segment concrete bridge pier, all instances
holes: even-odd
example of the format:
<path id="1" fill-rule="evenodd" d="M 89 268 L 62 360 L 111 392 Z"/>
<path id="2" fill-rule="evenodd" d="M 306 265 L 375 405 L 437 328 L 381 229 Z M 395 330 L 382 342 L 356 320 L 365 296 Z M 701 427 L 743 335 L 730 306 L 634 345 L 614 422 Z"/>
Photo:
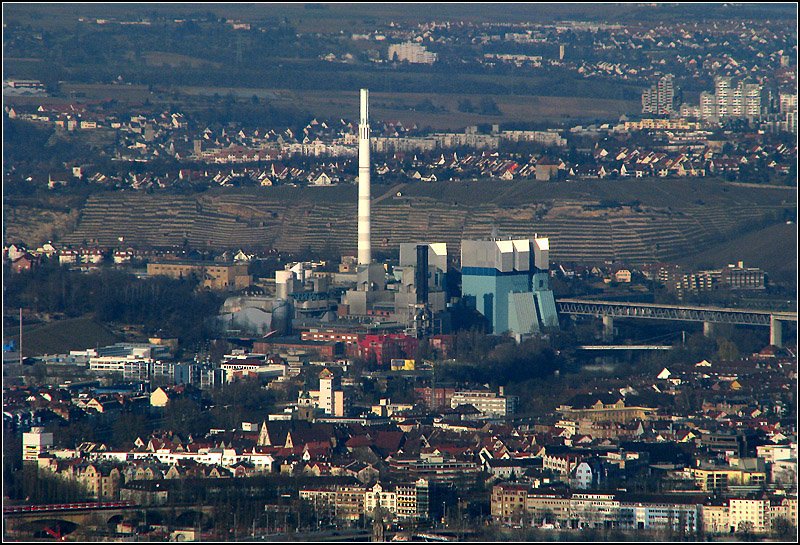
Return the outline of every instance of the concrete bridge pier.
<path id="1" fill-rule="evenodd" d="M 608 341 L 613 340 L 614 334 L 614 322 L 612 316 L 605 315 L 602 317 L 603 325 L 603 340 Z"/>
<path id="2" fill-rule="evenodd" d="M 707 322 L 703 322 L 703 335 L 708 338 L 710 338 L 714 336 L 715 332 L 715 324 L 712 322 L 705 321 Z"/>
<path id="3" fill-rule="evenodd" d="M 782 345 L 782 322 L 772 315 L 770 317 L 770 345 L 781 347 Z"/>

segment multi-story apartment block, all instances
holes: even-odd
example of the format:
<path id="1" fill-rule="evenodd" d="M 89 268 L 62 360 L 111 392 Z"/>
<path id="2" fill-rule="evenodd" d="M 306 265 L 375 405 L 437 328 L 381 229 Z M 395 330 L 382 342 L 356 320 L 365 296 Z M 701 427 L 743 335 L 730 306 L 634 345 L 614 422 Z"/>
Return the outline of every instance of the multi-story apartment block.
<path id="1" fill-rule="evenodd" d="M 517 396 L 508 396 L 504 395 L 504 390 L 501 386 L 498 393 L 489 391 L 475 390 L 470 390 L 456 391 L 453 395 L 450 402 L 451 408 L 455 408 L 461 405 L 471 404 L 486 417 L 505 417 L 515 412 L 519 401 Z"/>
<path id="2" fill-rule="evenodd" d="M 615 498 L 614 494 L 592 493 L 582 493 L 580 494 L 572 494 L 570 501 L 570 512 L 571 526 L 579 528 L 584 528 L 607 527 L 615 525 L 619 519 L 620 509 L 620 501 Z"/>
<path id="3" fill-rule="evenodd" d="M 583 460 L 584 456 L 580 454 L 571 452 L 561 453 L 554 453 L 546 452 L 543 456 L 543 468 L 552 470 L 562 475 L 569 475 L 578 464 Z"/>
<path id="4" fill-rule="evenodd" d="M 362 516 L 372 517 L 379 505 L 383 512 L 399 519 L 424 519 L 428 517 L 429 509 L 429 482 L 423 478 L 411 483 L 403 483 L 387 486 L 379 482 L 371 486 L 341 486 L 321 488 L 306 488 L 299 491 L 300 499 L 311 503 L 320 515 L 324 514 L 346 521 L 356 521 Z"/>
<path id="5" fill-rule="evenodd" d="M 218 290 L 226 290 L 243 288 L 250 285 L 252 278 L 248 274 L 248 264 L 244 264 L 188 262 L 174 261 L 176 262 L 155 262 L 147 264 L 147 275 L 152 276 L 162 275 L 174 278 L 187 278 L 194 275 L 199 279 L 203 287 Z"/>
<path id="6" fill-rule="evenodd" d="M 47 452 L 53 445 L 53 433 L 48 433 L 44 432 L 44 428 L 38 427 L 33 427 L 30 432 L 23 433 L 23 460 L 36 462 L 39 455 Z"/>
<path id="7" fill-rule="evenodd" d="M 791 444 L 774 444 L 760 445 L 756 447 L 757 457 L 763 459 L 767 463 L 774 463 L 783 460 L 789 460 L 793 458 L 797 459 L 797 443 Z"/>
<path id="8" fill-rule="evenodd" d="M 780 113 L 793 112 L 797 111 L 797 93 L 780 93 L 779 95 Z"/>
<path id="9" fill-rule="evenodd" d="M 558 522 L 564 524 L 570 519 L 570 499 L 568 494 L 560 495 L 554 495 L 529 493 L 527 500 L 527 509 L 535 522 L 552 523 Z"/>
<path id="10" fill-rule="evenodd" d="M 732 88 L 732 80 L 728 77 L 719 77 L 715 79 L 715 91 L 716 113 L 718 118 L 721 119 L 731 115 L 730 108 L 732 101 L 732 97 L 733 93 Z"/>
<path id="11" fill-rule="evenodd" d="M 644 91 L 642 95 L 642 113 L 667 115 L 673 112 L 674 94 L 673 77 L 670 73 L 661 77 L 657 83 Z"/>
<path id="12" fill-rule="evenodd" d="M 399 519 L 422 519 L 427 518 L 429 511 L 429 482 L 424 479 L 418 479 L 416 482 L 399 484 L 395 485 L 396 501 L 396 514 Z"/>
<path id="13" fill-rule="evenodd" d="M 724 490 L 728 489 L 730 485 L 764 485 L 766 482 L 766 473 L 763 471 L 753 471 L 740 469 L 729 467 L 715 467 L 707 468 L 697 467 L 690 470 L 696 485 L 701 491 L 711 492 Z"/>
<path id="14" fill-rule="evenodd" d="M 700 527 L 702 510 L 701 506 L 694 503 L 687 504 L 674 502 L 625 502 L 620 505 L 619 516 L 620 527 L 641 530 L 670 528 L 674 530 L 692 534 L 697 532 Z"/>
<path id="15" fill-rule="evenodd" d="M 765 275 L 764 271 L 759 268 L 747 267 L 740 261 L 738 265 L 730 264 L 720 272 L 720 285 L 732 289 L 756 289 L 760 290 L 766 288 Z"/>
<path id="16" fill-rule="evenodd" d="M 710 534 L 727 533 L 730 527 L 729 520 L 729 513 L 727 503 L 713 503 L 704 505 L 703 504 L 702 511 L 703 528 L 705 533 Z"/>
<path id="17" fill-rule="evenodd" d="M 740 116 L 751 120 L 760 119 L 762 112 L 762 86 L 755 83 L 740 83 L 742 99 L 742 110 Z"/>
<path id="18" fill-rule="evenodd" d="M 797 93 L 780 93 L 779 97 L 780 111 L 783 116 L 787 131 L 797 135 Z"/>
<path id="19" fill-rule="evenodd" d="M 505 523 L 520 522 L 524 514 L 528 512 L 527 502 L 530 486 L 521 484 L 500 484 L 493 487 L 491 502 L 491 514 L 494 519 Z"/>
<path id="20" fill-rule="evenodd" d="M 736 531 L 742 531 L 745 525 L 751 525 L 752 532 L 761 534 L 769 531 L 770 527 L 770 500 L 765 498 L 763 499 L 729 499 L 729 525 L 731 530 Z"/>
<path id="21" fill-rule="evenodd" d="M 713 120 L 718 118 L 715 95 L 707 92 L 702 92 L 700 96 L 700 118 L 706 120 Z"/>
<path id="22" fill-rule="evenodd" d="M 773 524 L 778 517 L 784 518 L 793 526 L 797 527 L 797 496 L 775 496 L 771 498 L 766 497 L 752 498 L 731 498 L 726 500 L 706 502 L 701 509 L 703 530 L 707 534 L 730 534 L 747 530 L 756 534 L 766 534 L 772 530 Z"/>
<path id="23" fill-rule="evenodd" d="M 411 42 L 407 42 L 399 44 L 393 44 L 388 47 L 388 60 L 396 60 L 401 62 L 405 61 L 416 64 L 433 64 L 437 59 L 437 54 L 426 50 L 425 46 Z"/>
<path id="24" fill-rule="evenodd" d="M 83 485 L 91 496 L 97 499 L 119 499 L 120 484 L 122 483 L 122 475 L 117 467 L 103 464 L 90 464 L 77 477 L 78 482 Z"/>
<path id="25" fill-rule="evenodd" d="M 770 527 L 779 518 L 784 518 L 793 526 L 797 527 L 797 497 L 784 497 L 782 498 L 772 498 L 770 506 Z"/>
<path id="26" fill-rule="evenodd" d="M 715 82 L 715 90 L 714 95 L 706 92 L 701 93 L 699 112 L 702 119 L 716 122 L 731 118 L 745 118 L 751 120 L 760 119 L 762 114 L 762 85 L 756 83 L 741 81 L 734 86 L 732 78 L 728 77 L 716 77 Z M 687 108 L 686 113 L 692 113 Z"/>

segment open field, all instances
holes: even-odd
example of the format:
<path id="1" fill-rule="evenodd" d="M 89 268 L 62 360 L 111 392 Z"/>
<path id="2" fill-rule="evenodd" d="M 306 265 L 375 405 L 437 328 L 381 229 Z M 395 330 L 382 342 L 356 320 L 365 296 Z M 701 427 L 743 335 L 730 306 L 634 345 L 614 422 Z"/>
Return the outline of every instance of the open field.
<path id="1" fill-rule="evenodd" d="M 49 29 L 62 29 L 77 25 L 79 16 L 114 18 L 129 20 L 144 16 L 186 17 L 192 14 L 201 15 L 211 12 L 218 16 L 251 21 L 260 21 L 286 18 L 290 24 L 299 25 L 307 32 L 360 32 L 374 28 L 376 23 L 396 22 L 407 23 L 436 20 L 495 22 L 514 22 L 533 21 L 545 23 L 572 19 L 581 20 L 636 22 L 678 14 L 723 18 L 732 16 L 788 17 L 794 14 L 793 5 L 733 5 L 729 6 L 706 4 L 657 5 L 643 4 L 502 4 L 501 10 L 488 3 L 438 3 L 425 4 L 423 9 L 410 9 L 407 4 L 368 3 L 364 4 L 346 3 L 321 5 L 300 3 L 250 4 L 146 4 L 137 9 L 132 4 L 99 4 L 19 4 L 6 6 L 4 16 L 10 21 L 20 24 L 36 24 Z"/>
<path id="2" fill-rule="evenodd" d="M 463 113 L 458 111 L 458 101 L 469 98 L 476 106 L 482 96 L 459 94 L 425 93 L 394 93 L 370 92 L 370 115 L 374 122 L 387 121 L 399 121 L 408 126 L 415 124 L 441 130 L 457 130 L 469 125 L 512 122 L 519 123 L 534 123 L 546 121 L 586 120 L 615 118 L 638 107 L 636 101 L 563 97 L 503 95 L 489 95 L 497 104 L 503 115 L 480 115 L 476 113 Z M 178 91 L 191 95 L 224 96 L 230 93 L 242 99 L 254 96 L 270 101 L 275 107 L 288 106 L 309 111 L 312 115 L 328 119 L 358 119 L 358 91 L 323 91 L 282 89 L 212 87 L 179 87 Z M 418 112 L 411 109 L 426 100 L 430 100 L 435 106 L 445 108 L 445 112 Z"/>
<path id="3" fill-rule="evenodd" d="M 193 68 L 218 68 L 223 67 L 221 63 L 215 62 L 200 58 L 174 53 L 155 51 L 151 51 L 143 54 L 144 59 L 148 65 L 161 67 L 165 65 L 172 67 L 189 66 Z"/>
<path id="4" fill-rule="evenodd" d="M 147 86 L 143 85 L 90 84 L 70 83 L 65 83 L 61 85 L 61 92 L 68 97 L 73 97 L 97 100 L 111 99 L 121 101 L 129 101 L 142 102 L 148 99 L 151 95 Z"/>
<path id="5" fill-rule="evenodd" d="M 508 123 L 572 122 L 614 119 L 637 108 L 637 101 L 572 97 L 514 95 L 472 95 L 453 93 L 386 93 L 372 91 L 370 95 L 370 114 L 374 122 L 389 121 L 400 122 L 407 126 L 415 124 L 439 130 L 460 130 L 469 125 Z M 63 104 L 75 101 L 95 101 L 111 99 L 121 102 L 134 103 L 166 101 L 174 104 L 173 90 L 186 97 L 177 103 L 188 109 L 192 108 L 193 97 L 225 96 L 231 94 L 243 101 L 256 96 L 279 109 L 286 108 L 307 112 L 312 116 L 335 120 L 341 118 L 354 120 L 358 118 L 358 91 L 325 91 L 269 88 L 203 87 L 189 86 L 164 89 L 169 97 L 150 92 L 145 85 L 87 84 L 65 83 L 60 86 L 64 97 L 36 97 L 24 96 L 4 97 L 9 104 L 27 105 L 42 104 Z M 477 106 L 482 97 L 490 97 L 497 104 L 502 115 L 486 115 L 458 112 L 459 100 L 468 99 Z M 427 100 L 446 111 L 440 112 L 414 111 L 415 106 Z"/>
<path id="6" fill-rule="evenodd" d="M 399 121 L 408 126 L 415 124 L 440 129 L 456 130 L 471 125 L 494 123 L 534 123 L 546 121 L 561 122 L 572 119 L 602 119 L 615 118 L 636 108 L 636 101 L 632 101 L 567 97 L 502 95 L 489 95 L 497 104 L 503 115 L 485 115 L 458 112 L 459 100 L 470 99 L 476 106 L 482 96 L 458 94 L 420 93 L 392 93 L 370 92 L 370 117 L 376 121 Z M 315 115 L 330 118 L 342 117 L 357 119 L 358 91 L 336 91 L 332 92 L 295 90 L 288 93 L 287 99 L 296 106 L 308 109 Z M 418 112 L 411 109 L 429 99 L 435 106 L 444 108 L 447 112 Z"/>
<path id="7" fill-rule="evenodd" d="M 118 342 L 120 339 L 105 327 L 92 319 L 87 317 L 55 321 L 50 323 L 27 326 L 23 326 L 23 355 L 27 357 L 48 354 L 66 353 L 70 350 L 84 349 L 87 347 L 102 346 Z M 18 342 L 19 335 L 8 337 Z"/>

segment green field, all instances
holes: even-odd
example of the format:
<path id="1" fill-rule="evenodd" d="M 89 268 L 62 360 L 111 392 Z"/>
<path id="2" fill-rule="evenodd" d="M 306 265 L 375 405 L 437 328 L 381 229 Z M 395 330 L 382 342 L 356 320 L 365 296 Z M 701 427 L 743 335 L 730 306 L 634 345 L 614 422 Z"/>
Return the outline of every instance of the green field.
<path id="1" fill-rule="evenodd" d="M 571 4 L 547 3 L 503 3 L 499 9 L 492 3 L 426 3 L 423 9 L 410 9 L 407 3 L 343 3 L 327 4 L 293 3 L 179 4 L 157 3 L 141 5 L 105 3 L 91 4 L 51 4 L 12 4 L 4 7 L 4 18 L 19 24 L 36 24 L 49 29 L 61 29 L 75 26 L 79 16 L 131 19 L 144 16 L 185 17 L 192 14 L 199 15 L 211 12 L 218 16 L 251 21 L 286 18 L 290 24 L 299 25 L 307 32 L 359 32 L 373 29 L 377 23 L 395 22 L 409 24 L 423 21 L 508 22 L 537 22 L 544 23 L 567 20 L 612 21 L 635 23 L 645 20 L 661 20 L 679 15 L 722 19 L 756 17 L 788 18 L 796 15 L 795 4 L 736 4 L 728 5 L 702 4 L 641 4 L 575 3 Z"/>
<path id="2" fill-rule="evenodd" d="M 579 119 L 587 120 L 617 118 L 621 115 L 636 110 L 637 101 L 567 97 L 504 95 L 486 95 L 496 102 L 502 115 L 485 115 L 458 112 L 458 102 L 463 99 L 468 99 L 475 103 L 481 98 L 473 95 L 450 93 L 394 93 L 370 92 L 370 117 L 376 121 L 399 121 L 408 126 L 415 124 L 441 130 L 457 130 L 469 125 L 512 122 L 517 123 L 561 122 Z M 276 90 L 278 98 L 274 102 L 276 106 L 285 103 L 308 110 L 316 116 L 334 119 L 341 117 L 345 119 L 357 119 L 358 91 L 320 91 Z M 415 106 L 429 99 L 436 107 L 445 108 L 445 112 L 420 112 L 412 110 Z"/>
<path id="3" fill-rule="evenodd" d="M 89 347 L 104 346 L 117 342 L 121 339 L 95 320 L 88 317 L 82 317 L 56 321 L 45 324 L 39 324 L 28 326 L 23 326 L 23 353 L 25 357 L 49 354 L 58 354 Z M 9 337 L 18 342 L 19 334 Z"/>

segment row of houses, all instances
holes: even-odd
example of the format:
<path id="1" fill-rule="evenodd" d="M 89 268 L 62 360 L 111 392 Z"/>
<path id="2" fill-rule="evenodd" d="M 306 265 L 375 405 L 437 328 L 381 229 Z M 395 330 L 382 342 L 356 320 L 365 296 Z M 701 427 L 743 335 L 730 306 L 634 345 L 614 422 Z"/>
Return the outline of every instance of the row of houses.
<path id="1" fill-rule="evenodd" d="M 49 241 L 34 249 L 21 242 L 9 244 L 3 248 L 3 260 L 10 263 L 13 271 L 29 270 L 39 264 L 42 259 L 57 259 L 61 265 L 97 265 L 108 261 L 118 265 L 153 261 L 200 261 L 224 264 L 229 263 L 240 264 L 247 263 L 259 257 L 264 257 L 268 254 L 245 253 L 242 249 L 225 251 L 215 254 L 182 248 L 147 248 L 124 246 L 123 240 L 118 248 L 101 247 L 91 244 L 77 246 L 57 244 Z"/>

